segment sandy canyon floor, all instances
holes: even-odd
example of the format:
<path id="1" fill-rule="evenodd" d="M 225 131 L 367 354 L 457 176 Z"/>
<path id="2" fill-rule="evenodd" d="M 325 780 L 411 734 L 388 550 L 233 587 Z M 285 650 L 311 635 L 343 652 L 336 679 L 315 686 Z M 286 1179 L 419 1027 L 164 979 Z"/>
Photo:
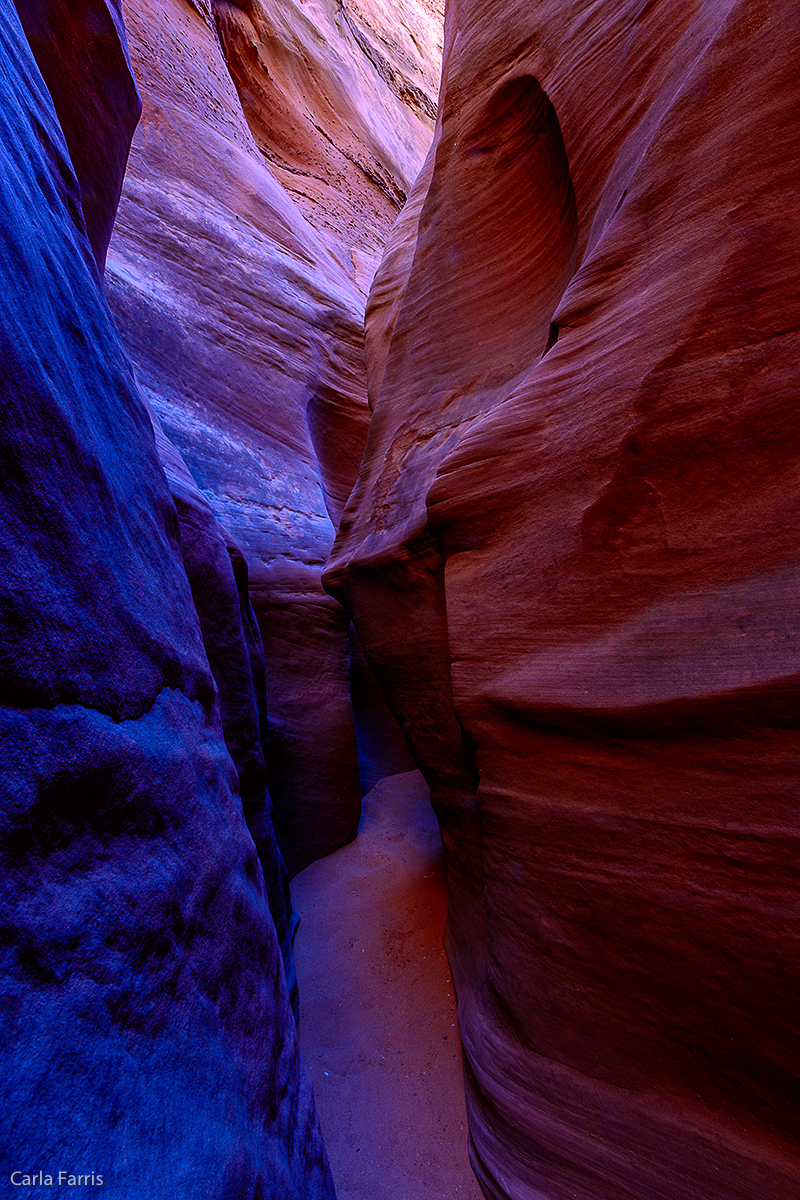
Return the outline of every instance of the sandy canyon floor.
<path id="1" fill-rule="evenodd" d="M 339 1200 L 482 1200 L 468 1161 L 461 1053 L 453 985 L 442 945 L 446 903 L 442 848 L 426 785 L 418 771 L 385 778 L 366 796 L 358 840 L 312 865 L 293 880 L 293 897 L 301 919 L 295 949 L 301 996 L 301 1048 L 314 1085 L 320 1118 Z"/>

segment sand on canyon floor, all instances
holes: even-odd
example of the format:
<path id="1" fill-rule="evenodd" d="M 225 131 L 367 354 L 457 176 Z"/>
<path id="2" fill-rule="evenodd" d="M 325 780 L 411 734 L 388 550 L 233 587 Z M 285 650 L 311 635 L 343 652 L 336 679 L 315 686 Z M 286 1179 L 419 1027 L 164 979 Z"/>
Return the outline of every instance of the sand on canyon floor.
<path id="1" fill-rule="evenodd" d="M 301 1001 L 300 1042 L 312 1080 L 339 1200 L 481 1200 L 482 1194 L 469 1166 L 461 1055 L 454 990 L 442 943 L 446 909 L 443 850 L 423 777 L 415 771 L 383 779 L 365 798 L 358 840 L 304 870 L 293 880 L 292 893 L 301 921 L 295 944 Z"/>

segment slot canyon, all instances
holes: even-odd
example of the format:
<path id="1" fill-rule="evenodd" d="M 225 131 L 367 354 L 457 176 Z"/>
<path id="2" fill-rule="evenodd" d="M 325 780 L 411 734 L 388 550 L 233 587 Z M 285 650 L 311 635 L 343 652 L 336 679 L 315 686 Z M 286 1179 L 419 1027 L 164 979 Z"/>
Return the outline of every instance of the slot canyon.
<path id="1" fill-rule="evenodd" d="M 3 1195 L 100 1195 L 123 1200 L 794 1200 L 800 1198 L 800 320 L 800 9 L 752 0 L 0 0 L 0 228 L 2 440 L 0 624 Z"/>

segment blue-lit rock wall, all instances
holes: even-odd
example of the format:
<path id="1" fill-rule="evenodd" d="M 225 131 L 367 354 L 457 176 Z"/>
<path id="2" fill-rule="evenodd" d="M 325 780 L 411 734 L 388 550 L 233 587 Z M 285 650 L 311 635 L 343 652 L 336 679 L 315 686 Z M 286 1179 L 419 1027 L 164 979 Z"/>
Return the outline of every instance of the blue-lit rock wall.
<path id="1" fill-rule="evenodd" d="M 285 891 L 259 774 L 259 657 L 240 565 L 176 460 L 170 467 L 172 495 L 158 456 L 154 433 L 102 294 L 86 219 L 65 133 L 10 0 L 0 0 L 0 135 L 3 169 L 0 173 L 0 386 L 3 392 L 1 526 L 4 565 L 0 585 L 0 851 L 2 855 L 3 1173 L 101 1175 L 107 1197 L 331 1198 L 333 1194 L 307 1077 L 299 1057 L 280 944 L 288 949 Z"/>

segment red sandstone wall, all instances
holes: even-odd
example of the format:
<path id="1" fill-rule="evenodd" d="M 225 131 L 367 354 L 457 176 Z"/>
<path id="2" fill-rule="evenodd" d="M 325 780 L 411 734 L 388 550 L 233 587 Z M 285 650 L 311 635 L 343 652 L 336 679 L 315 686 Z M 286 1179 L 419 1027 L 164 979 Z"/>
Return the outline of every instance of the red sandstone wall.
<path id="1" fill-rule="evenodd" d="M 270 168 L 305 216 L 320 231 L 364 291 L 368 290 L 386 239 L 427 151 L 434 122 L 442 21 L 435 0 L 417 0 L 382 11 L 380 4 L 353 5 L 342 0 L 325 0 L 309 9 L 295 0 L 214 0 L 212 7 L 223 51 L 253 137 Z"/>
<path id="2" fill-rule="evenodd" d="M 796 944 L 798 591 L 797 383 L 800 252 L 796 134 L 798 23 L 792 11 L 750 0 L 613 4 L 450 0 L 437 142 L 371 290 L 367 364 L 374 412 L 359 481 L 346 509 L 326 583 L 351 609 L 364 646 L 433 789 L 449 854 L 451 959 L 458 985 L 476 1168 L 488 1197 L 563 1199 L 788 1200 L 797 1194 L 798 957 Z"/>

